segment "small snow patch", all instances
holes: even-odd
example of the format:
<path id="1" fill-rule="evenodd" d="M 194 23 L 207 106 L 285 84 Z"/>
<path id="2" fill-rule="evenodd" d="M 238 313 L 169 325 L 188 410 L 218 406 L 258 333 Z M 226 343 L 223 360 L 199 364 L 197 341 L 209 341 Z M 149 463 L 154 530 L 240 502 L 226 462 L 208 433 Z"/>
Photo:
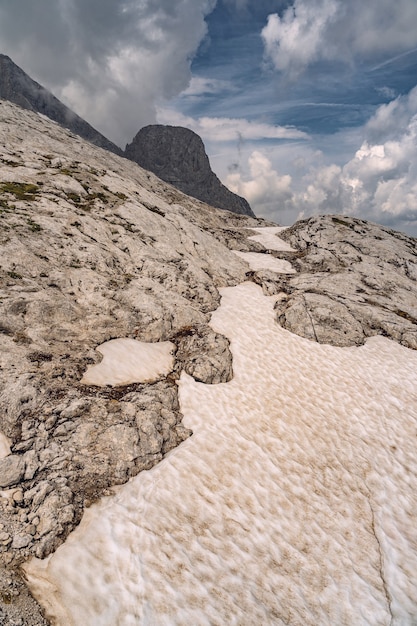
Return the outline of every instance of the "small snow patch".
<path id="1" fill-rule="evenodd" d="M 81 380 L 84 384 L 101 386 L 110 385 L 114 386 L 123 385 L 139 382 L 152 382 L 172 371 L 174 364 L 174 359 L 172 352 L 175 347 L 172 342 L 147 343 L 127 338 L 110 340 L 96 348 L 103 356 L 102 362 L 88 368 Z"/>
<path id="2" fill-rule="evenodd" d="M 281 251 L 295 251 L 288 243 L 281 239 L 277 236 L 280 232 L 284 231 L 288 227 L 263 227 L 261 228 L 253 228 L 249 229 L 260 233 L 253 236 L 248 237 L 248 239 L 260 243 L 270 250 Z"/>
<path id="3" fill-rule="evenodd" d="M 295 273 L 294 269 L 289 262 L 283 259 L 278 259 L 269 254 L 238 251 L 233 252 L 249 264 L 251 270 L 255 271 L 264 270 L 271 270 L 278 273 Z"/>
<path id="4" fill-rule="evenodd" d="M 11 442 L 1 431 L 0 433 L 0 459 L 2 459 L 11 454 L 11 450 L 10 446 Z"/>

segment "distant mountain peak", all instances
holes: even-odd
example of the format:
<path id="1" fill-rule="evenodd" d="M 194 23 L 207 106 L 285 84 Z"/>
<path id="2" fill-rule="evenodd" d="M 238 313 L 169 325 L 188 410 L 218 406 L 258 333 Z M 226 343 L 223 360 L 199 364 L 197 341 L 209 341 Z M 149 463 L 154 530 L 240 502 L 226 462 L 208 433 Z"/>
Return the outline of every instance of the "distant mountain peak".
<path id="1" fill-rule="evenodd" d="M 212 206 L 245 215 L 254 216 L 252 209 L 245 199 L 232 192 L 223 185 L 212 170 L 201 138 L 190 129 L 178 126 L 160 125 L 149 125 L 140 130 L 131 143 L 127 145 L 125 153 L 126 157 L 134 161 L 144 168 L 151 171 L 164 181 L 168 182 L 183 192 Z"/>
<path id="2" fill-rule="evenodd" d="M 235 213 L 254 217 L 254 213 L 246 200 L 232 192 L 223 185 L 211 169 L 202 139 L 195 133 L 187 128 L 161 125 L 151 125 L 141 129 L 134 138 L 131 144 L 127 144 L 125 153 L 55 97 L 51 92 L 35 81 L 6 55 L 0 53 L 0 98 L 16 104 L 25 109 L 42 114 L 95 145 L 132 160 L 142 167 L 153 172 L 160 178 L 190 196 L 215 207 L 228 210 Z"/>

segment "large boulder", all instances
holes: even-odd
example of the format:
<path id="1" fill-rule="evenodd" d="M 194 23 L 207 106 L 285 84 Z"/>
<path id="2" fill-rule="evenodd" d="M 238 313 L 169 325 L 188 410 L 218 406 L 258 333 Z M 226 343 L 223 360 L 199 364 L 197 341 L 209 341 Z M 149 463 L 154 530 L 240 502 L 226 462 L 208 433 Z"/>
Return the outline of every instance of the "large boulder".
<path id="1" fill-rule="evenodd" d="M 245 199 L 233 193 L 223 185 L 211 169 L 209 161 L 201 138 L 191 130 L 182 127 L 161 125 L 150 125 L 141 129 L 134 138 L 131 144 L 126 145 L 125 156 L 137 163 L 142 167 L 155 173 L 158 177 L 174 186 L 188 195 L 203 201 L 212 206 L 245 215 L 254 216 L 251 208 Z"/>

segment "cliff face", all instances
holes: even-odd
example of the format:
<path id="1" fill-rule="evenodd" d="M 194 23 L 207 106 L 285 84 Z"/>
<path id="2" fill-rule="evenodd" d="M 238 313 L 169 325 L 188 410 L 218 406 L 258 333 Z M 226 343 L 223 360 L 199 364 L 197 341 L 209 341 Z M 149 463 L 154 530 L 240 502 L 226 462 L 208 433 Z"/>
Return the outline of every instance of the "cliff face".
<path id="1" fill-rule="evenodd" d="M 226 188 L 212 171 L 202 140 L 197 134 L 187 128 L 161 125 L 151 125 L 141 129 L 130 144 L 126 145 L 125 156 L 137 163 L 142 167 L 155 173 L 158 177 L 174 186 L 189 195 L 218 208 L 226 209 L 235 213 L 252 216 L 254 215 L 247 201 Z"/>
<path id="2" fill-rule="evenodd" d="M 122 150 L 110 141 L 56 98 L 53 94 L 35 81 L 18 66 L 7 56 L 0 54 L 0 98 L 14 103 L 24 108 L 44 115 L 95 145 L 106 149 L 116 154 L 122 155 Z"/>

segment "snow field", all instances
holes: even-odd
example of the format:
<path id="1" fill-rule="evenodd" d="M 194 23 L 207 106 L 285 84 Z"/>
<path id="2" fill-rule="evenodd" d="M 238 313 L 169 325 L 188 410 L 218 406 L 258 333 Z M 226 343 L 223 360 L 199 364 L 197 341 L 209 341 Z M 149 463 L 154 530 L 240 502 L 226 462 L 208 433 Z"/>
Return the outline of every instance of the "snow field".
<path id="1" fill-rule="evenodd" d="M 264 270 L 271 270 L 280 273 L 295 273 L 295 271 L 291 265 L 291 263 L 283 259 L 278 259 L 268 254 L 250 252 L 234 251 L 234 253 L 248 263 L 251 270 L 255 271 Z"/>
<path id="2" fill-rule="evenodd" d="M 61 625 L 183 625 L 324 624 L 389 625 L 393 613 L 394 624 L 409 625 L 417 614 L 417 559 L 413 519 L 417 498 L 415 444 L 417 409 L 415 380 L 417 354 L 379 336 L 359 348 L 338 348 L 311 343 L 280 328 L 274 321 L 273 298 L 265 297 L 257 285 L 248 283 L 222 290 L 222 303 L 211 319 L 213 328 L 231 338 L 235 377 L 230 383 L 213 386 L 202 385 L 183 373 L 178 387 L 185 425 L 194 429 L 194 435 L 151 470 L 143 473 L 87 511 L 80 526 L 49 560 L 32 562 L 26 567 L 32 590 Z"/>
<path id="3" fill-rule="evenodd" d="M 234 253 L 248 263 L 252 271 L 269 270 L 279 273 L 295 273 L 291 263 L 283 259 L 278 259 L 268 254 L 260 253 L 238 251 L 234 250 Z M 260 243 L 270 250 L 281 251 L 295 251 L 290 245 L 278 237 L 278 233 L 282 232 L 287 227 L 265 227 L 261 228 L 250 228 L 259 234 L 247 238 Z"/>

